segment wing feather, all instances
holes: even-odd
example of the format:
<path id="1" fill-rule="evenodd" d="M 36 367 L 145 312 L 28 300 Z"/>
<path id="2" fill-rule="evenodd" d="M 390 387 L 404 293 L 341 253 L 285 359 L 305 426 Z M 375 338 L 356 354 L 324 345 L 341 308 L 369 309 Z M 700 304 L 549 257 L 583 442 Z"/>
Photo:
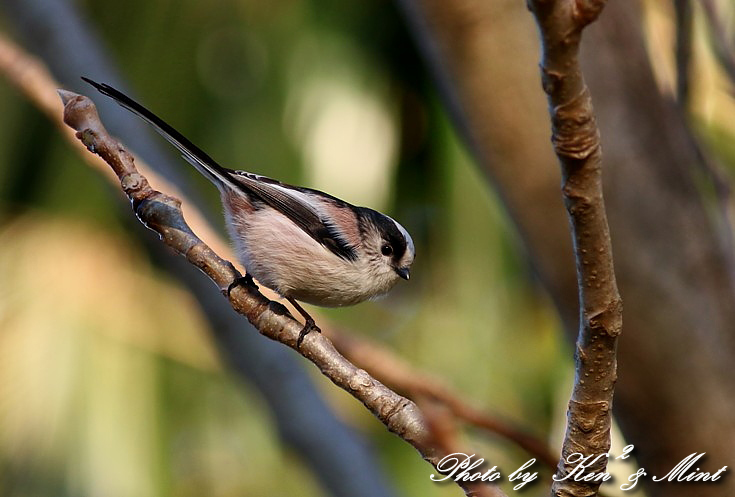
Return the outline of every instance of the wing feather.
<path id="1" fill-rule="evenodd" d="M 347 238 L 334 223 L 330 222 L 328 217 L 323 214 L 319 205 L 312 200 L 317 199 L 324 201 L 331 201 L 331 197 L 326 196 L 322 199 L 318 192 L 304 192 L 300 189 L 291 187 L 271 179 L 244 172 L 238 171 L 230 176 L 237 181 L 237 186 L 247 194 L 273 208 L 287 217 L 311 237 L 340 258 L 351 261 L 357 259 L 356 247 Z M 341 202 L 334 207 L 341 209 L 350 208 L 349 204 Z"/>

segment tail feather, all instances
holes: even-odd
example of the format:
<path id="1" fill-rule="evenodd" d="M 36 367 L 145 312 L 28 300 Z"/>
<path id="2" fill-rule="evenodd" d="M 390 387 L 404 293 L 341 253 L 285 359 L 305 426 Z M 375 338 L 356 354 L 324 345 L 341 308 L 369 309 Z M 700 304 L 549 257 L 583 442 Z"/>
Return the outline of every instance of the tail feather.
<path id="1" fill-rule="evenodd" d="M 184 158 L 209 179 L 219 187 L 224 184 L 235 186 L 228 169 L 221 166 L 205 152 L 195 145 L 171 126 L 142 105 L 118 90 L 104 83 L 98 83 L 86 77 L 81 77 L 84 81 L 90 84 L 103 94 L 115 100 L 118 104 L 134 113 L 153 126 L 156 131 L 179 150 Z"/>

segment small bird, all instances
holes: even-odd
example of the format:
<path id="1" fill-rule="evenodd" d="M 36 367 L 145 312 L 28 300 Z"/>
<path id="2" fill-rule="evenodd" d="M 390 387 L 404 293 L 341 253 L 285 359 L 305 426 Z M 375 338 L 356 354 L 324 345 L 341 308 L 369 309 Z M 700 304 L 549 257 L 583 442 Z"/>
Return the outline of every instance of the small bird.
<path id="1" fill-rule="evenodd" d="M 252 278 L 286 298 L 306 319 L 297 341 L 297 348 L 310 331 L 320 331 L 313 319 L 296 301 L 301 301 L 319 306 L 334 307 L 352 305 L 387 293 L 401 278 L 408 281 L 415 254 L 414 244 L 408 232 L 395 220 L 372 209 L 355 206 L 321 191 L 285 184 L 267 177 L 223 167 L 172 127 L 143 106 L 113 87 L 82 77 L 85 81 L 143 119 L 181 152 L 182 156 L 219 189 L 228 230 L 239 259 L 246 269 L 246 276 L 230 284 L 228 292 L 238 284 L 254 285 Z"/>

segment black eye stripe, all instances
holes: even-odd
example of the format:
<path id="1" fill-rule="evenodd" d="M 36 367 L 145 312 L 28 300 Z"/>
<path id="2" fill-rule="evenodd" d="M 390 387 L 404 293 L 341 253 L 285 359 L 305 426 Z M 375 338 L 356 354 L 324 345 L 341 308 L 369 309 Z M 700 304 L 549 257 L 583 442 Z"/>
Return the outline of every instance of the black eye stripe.
<path id="1" fill-rule="evenodd" d="M 383 246 L 388 245 L 391 249 L 391 256 L 396 260 L 401 260 L 407 249 L 407 244 L 406 240 L 392 219 L 371 209 L 356 206 L 355 210 L 359 216 L 359 227 L 362 235 L 364 236 L 368 229 L 375 229 L 383 240 L 381 247 L 381 254 Z"/>

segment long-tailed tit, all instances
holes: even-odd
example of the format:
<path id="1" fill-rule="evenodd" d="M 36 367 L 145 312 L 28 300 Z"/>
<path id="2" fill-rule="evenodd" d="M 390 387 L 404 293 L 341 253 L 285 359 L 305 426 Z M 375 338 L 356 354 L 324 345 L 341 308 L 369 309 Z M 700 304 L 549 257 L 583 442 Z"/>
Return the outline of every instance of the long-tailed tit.
<path id="1" fill-rule="evenodd" d="M 243 281 L 252 284 L 252 277 L 287 299 L 307 320 L 297 340 L 298 346 L 311 330 L 319 331 L 312 318 L 296 301 L 329 307 L 352 305 L 383 294 L 390 290 L 400 278 L 407 280 L 415 254 L 414 244 L 408 232 L 393 219 L 372 209 L 355 206 L 318 190 L 288 185 L 266 177 L 222 167 L 207 154 L 150 111 L 113 87 L 82 78 L 98 90 L 151 124 L 161 135 L 178 149 L 186 160 L 217 186 L 221 195 L 228 230 L 240 260 L 248 272 Z"/>

